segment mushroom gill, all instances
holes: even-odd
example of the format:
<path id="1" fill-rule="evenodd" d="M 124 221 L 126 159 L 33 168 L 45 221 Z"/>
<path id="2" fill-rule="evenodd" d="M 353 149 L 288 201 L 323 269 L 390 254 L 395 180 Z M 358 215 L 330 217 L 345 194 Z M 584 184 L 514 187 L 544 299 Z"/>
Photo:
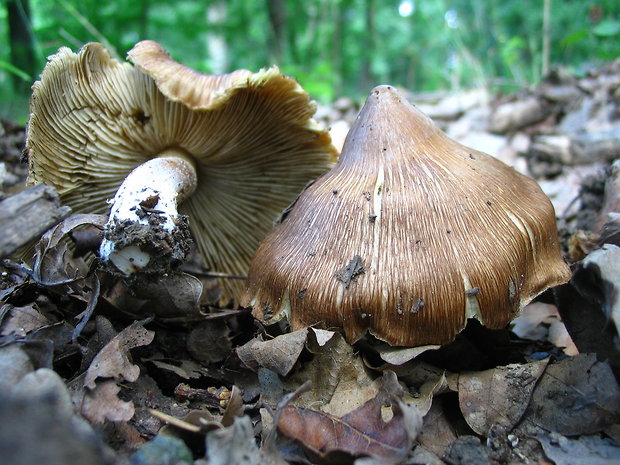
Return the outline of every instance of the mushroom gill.
<path id="1" fill-rule="evenodd" d="M 100 256 L 126 275 L 135 271 L 159 277 L 181 262 L 189 247 L 178 247 L 178 237 L 185 238 L 188 217 L 192 237 L 210 270 L 237 275 L 245 275 L 254 250 L 282 210 L 298 195 L 307 182 L 332 167 L 337 154 L 328 134 L 311 118 L 317 107 L 297 81 L 283 74 L 275 67 L 254 73 L 243 69 L 226 75 L 204 75 L 173 61 L 159 44 L 149 41 L 138 43 L 129 55 L 135 66 L 114 60 L 100 43 L 86 44 L 77 54 L 64 47 L 49 59 L 39 81 L 34 84 L 27 138 L 30 183 L 47 183 L 56 187 L 62 200 L 76 212 L 103 213 L 111 210 L 105 201 L 112 199 L 112 210 Z M 238 297 L 244 286 L 238 281 L 221 280 L 225 300 Z M 155 239 L 162 245 L 154 249 Z M 166 262 L 160 267 L 158 258 Z"/>

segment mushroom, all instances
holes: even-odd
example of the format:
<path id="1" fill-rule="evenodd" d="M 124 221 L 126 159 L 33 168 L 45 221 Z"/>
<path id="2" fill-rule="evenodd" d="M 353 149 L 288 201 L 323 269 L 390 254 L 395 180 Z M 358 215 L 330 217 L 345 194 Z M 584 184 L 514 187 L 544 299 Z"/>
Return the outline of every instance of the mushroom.
<path id="1" fill-rule="evenodd" d="M 293 330 L 309 325 L 342 329 L 351 344 L 368 332 L 393 346 L 413 346 L 449 343 L 463 329 L 468 318 L 476 318 L 489 328 L 503 328 L 525 304 L 547 288 L 566 282 L 571 274 L 560 253 L 553 206 L 535 182 L 489 155 L 470 149 L 449 138 L 424 114 L 400 97 L 392 86 L 380 86 L 373 89 L 346 140 L 337 165 L 306 189 L 282 222 L 269 233 L 256 250 L 248 276 L 248 287 L 240 303 L 252 307 L 255 317 L 271 323 L 287 315 Z"/>
<path id="2" fill-rule="evenodd" d="M 276 67 L 253 73 L 244 69 L 223 75 L 203 75 L 173 61 L 159 43 L 143 40 L 128 53 L 135 66 L 112 59 L 101 43 L 86 44 L 77 54 L 64 47 L 49 59 L 39 81 L 34 84 L 27 138 L 30 183 L 47 183 L 57 188 L 62 201 L 76 212 L 106 213 L 106 200 L 112 197 L 110 215 L 99 252 L 107 267 L 126 277 L 138 272 L 154 275 L 164 274 L 183 261 L 188 251 L 189 230 L 210 269 L 231 274 L 245 274 L 256 246 L 273 224 L 279 213 L 297 196 L 307 182 L 332 167 L 337 155 L 328 135 L 311 119 L 316 105 L 294 79 L 282 75 Z M 226 296 L 236 296 L 243 283 L 223 281 Z"/>

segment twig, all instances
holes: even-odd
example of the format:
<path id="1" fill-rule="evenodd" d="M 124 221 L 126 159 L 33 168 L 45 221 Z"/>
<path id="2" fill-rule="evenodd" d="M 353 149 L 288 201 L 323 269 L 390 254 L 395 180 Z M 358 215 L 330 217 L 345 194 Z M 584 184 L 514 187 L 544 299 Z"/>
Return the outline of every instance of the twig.
<path id="1" fill-rule="evenodd" d="M 100 292 L 100 282 L 98 277 L 96 273 L 92 273 L 92 292 L 87 306 L 80 320 L 73 330 L 72 337 L 72 342 L 75 343 L 77 339 L 80 335 L 82 331 L 90 319 L 95 309 L 99 298 Z"/>
<path id="2" fill-rule="evenodd" d="M 247 279 L 247 276 L 215 271 L 205 271 L 192 269 L 184 268 L 184 271 L 192 275 L 199 277 L 215 278 L 226 279 Z"/>
<path id="3" fill-rule="evenodd" d="M 284 396 L 277 405 L 275 413 L 272 410 L 268 405 L 266 405 L 267 409 L 273 420 L 273 428 L 270 430 L 265 439 L 262 448 L 265 450 L 275 450 L 275 442 L 277 434 L 277 427 L 283 411 L 286 406 L 291 402 L 302 394 L 309 391 L 312 386 L 312 381 L 306 381 L 295 391 Z"/>

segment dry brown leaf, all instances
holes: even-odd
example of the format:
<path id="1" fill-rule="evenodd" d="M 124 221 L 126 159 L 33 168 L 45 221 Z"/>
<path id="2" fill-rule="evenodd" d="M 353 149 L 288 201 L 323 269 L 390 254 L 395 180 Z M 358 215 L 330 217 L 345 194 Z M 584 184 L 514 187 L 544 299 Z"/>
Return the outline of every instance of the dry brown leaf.
<path id="1" fill-rule="evenodd" d="M 189 274 L 181 272 L 175 272 L 159 277 L 155 280 L 149 280 L 141 281 L 131 287 L 134 296 L 145 301 L 142 314 L 154 315 L 160 318 L 170 318 L 200 315 L 199 303 L 203 288 L 202 282 L 197 278 Z"/>
<path id="2" fill-rule="evenodd" d="M 207 434 L 207 465 L 229 465 L 233 464 L 254 465 L 286 465 L 286 462 L 273 450 L 268 451 L 259 449 L 255 442 L 253 426 L 248 416 L 236 417 L 231 426 L 213 431 Z"/>
<path id="3" fill-rule="evenodd" d="M 233 423 L 235 418 L 241 417 L 244 414 L 245 408 L 241 391 L 237 386 L 233 386 L 231 391 L 230 396 L 221 420 L 222 425 L 225 427 L 231 426 Z"/>
<path id="4" fill-rule="evenodd" d="M 199 303 L 202 294 L 203 284 L 199 279 L 186 273 L 179 272 L 159 277 L 154 281 L 136 283 L 130 286 L 119 280 L 105 290 L 102 296 L 109 304 L 115 307 L 121 312 L 135 318 L 142 318 L 149 315 L 153 315 L 159 318 L 172 320 L 190 317 L 201 317 Z"/>
<path id="5" fill-rule="evenodd" d="M 381 391 L 373 398 L 360 407 L 344 416 L 340 417 L 316 410 L 294 406 L 287 406 L 282 409 L 278 427 L 281 433 L 298 441 L 304 449 L 329 461 L 329 455 L 346 453 L 354 457 L 367 456 L 380 457 L 383 463 L 398 463 L 406 456 L 422 425 L 422 417 L 416 409 L 405 404 L 400 400 L 404 394 L 393 372 L 385 372 Z M 384 420 L 384 405 L 391 405 L 392 418 L 388 421 Z"/>
<path id="6" fill-rule="evenodd" d="M 263 404 L 270 405 L 276 405 L 282 397 L 284 392 L 284 388 L 281 380 L 278 374 L 270 370 L 263 368 L 259 368 L 258 375 L 260 395 L 260 399 Z"/>
<path id="7" fill-rule="evenodd" d="M 108 218 L 103 215 L 74 214 L 46 232 L 35 246 L 35 252 L 33 270 L 36 280 L 48 285 L 58 284 L 86 277 L 91 266 L 82 259 L 74 257 L 67 239 L 67 235 L 76 228 L 82 226 L 93 226 L 102 228 Z"/>
<path id="8" fill-rule="evenodd" d="M 284 388 L 289 391 L 294 391 L 307 380 L 312 383 L 312 389 L 301 394 L 295 403 L 300 406 L 311 406 L 336 416 L 343 416 L 362 405 L 377 394 L 380 384 L 380 379 L 376 381 L 376 375 L 369 373 L 360 355 L 355 353 L 353 347 L 345 341 L 342 335 L 337 333 L 333 334 L 327 339 L 322 339 L 323 346 L 314 338 L 315 333 L 311 330 L 307 345 L 308 350 L 314 354 L 313 358 L 293 374 L 283 381 Z"/>
<path id="9" fill-rule="evenodd" d="M 188 351 L 194 359 L 206 365 L 223 361 L 231 355 L 232 347 L 230 329 L 227 323 L 224 319 L 211 319 L 200 323 L 192 329 L 188 336 L 186 346 Z"/>
<path id="10" fill-rule="evenodd" d="M 540 302 L 534 302 L 525 307 L 516 319 L 512 323 L 511 331 L 522 339 L 537 340 L 542 340 L 546 339 L 557 347 L 561 347 L 566 355 L 576 355 L 579 353 L 568 332 L 564 324 L 561 320 L 557 306 Z"/>
<path id="11" fill-rule="evenodd" d="M 547 325 L 554 319 L 559 319 L 559 313 L 555 305 L 548 304 L 541 302 L 534 302 L 523 308 L 519 315 L 515 318 L 511 324 L 511 331 L 521 338 L 532 340 L 542 340 L 547 336 L 548 332 Z"/>
<path id="12" fill-rule="evenodd" d="M 133 417 L 135 410 L 132 402 L 125 402 L 118 398 L 120 388 L 113 379 L 97 383 L 94 389 L 85 392 L 81 407 L 81 414 L 93 424 L 103 424 L 106 419 L 113 422 L 119 422 L 128 421 Z"/>
<path id="13" fill-rule="evenodd" d="M 461 411 L 472 430 L 481 435 L 486 436 L 491 425 L 498 424 L 510 430 L 518 423 L 528 406 L 533 392 L 548 363 L 548 359 L 521 365 L 517 364 L 499 367 L 481 372 L 460 374 L 458 385 L 459 401 Z"/>
<path id="14" fill-rule="evenodd" d="M 325 330 L 317 328 L 310 328 L 310 334 L 316 343 L 316 347 L 321 347 L 328 343 L 337 333 L 333 331 Z"/>
<path id="15" fill-rule="evenodd" d="M 600 360 L 608 360 L 618 380 L 620 380 L 620 346 L 616 319 L 620 323 L 620 247 L 610 244 L 604 244 L 601 248 L 592 252 L 581 262 L 575 265 L 573 276 L 570 282 L 558 288 L 555 292 L 559 310 L 567 329 L 580 353 L 596 353 Z"/>
<path id="16" fill-rule="evenodd" d="M 96 385 L 95 380 L 98 378 L 112 378 L 132 382 L 138 378 L 140 371 L 138 366 L 130 362 L 129 355 L 129 350 L 133 348 L 150 344 L 154 340 L 155 333 L 144 328 L 145 321 L 136 321 L 122 331 L 116 336 L 96 355 L 86 373 L 84 381 L 84 385 L 90 389 L 94 389 Z"/>
<path id="17" fill-rule="evenodd" d="M 162 428 L 161 432 L 168 435 L 179 436 L 181 432 L 197 433 L 204 434 L 209 431 L 219 428 L 221 424 L 218 418 L 210 413 L 208 410 L 193 410 L 189 412 L 181 419 L 163 412 L 151 409 L 149 412 L 167 425 Z"/>
<path id="18" fill-rule="evenodd" d="M 160 431 L 160 434 L 177 437 L 182 439 L 196 451 L 201 451 L 204 447 L 204 439 L 205 435 L 212 431 L 222 429 L 233 424 L 235 420 L 243 415 L 244 406 L 240 390 L 234 385 L 227 406 L 222 416 L 212 414 L 207 409 L 199 410 L 193 410 L 188 413 L 181 419 L 161 411 L 150 409 L 149 413 L 166 424 Z"/>
<path id="19" fill-rule="evenodd" d="M 418 387 L 429 381 L 436 380 L 444 374 L 448 375 L 448 372 L 444 369 L 423 361 L 417 360 L 410 363 L 399 366 L 385 365 L 375 368 L 379 370 L 387 370 L 394 371 L 397 375 L 398 379 L 408 385 Z"/>
<path id="20" fill-rule="evenodd" d="M 579 271 L 579 276 L 576 275 L 575 284 L 582 293 L 592 296 L 601 304 L 601 309 L 614 324 L 618 333 L 620 333 L 620 294 L 618 288 L 620 280 L 620 247 L 613 244 L 604 244 L 601 248 L 590 253 L 582 262 Z M 595 276 L 590 276 L 590 282 L 583 275 L 589 273 Z M 593 282 L 598 283 L 593 286 Z M 595 289 L 598 284 L 599 288 Z"/>
<path id="21" fill-rule="evenodd" d="M 445 412 L 443 395 L 434 399 L 430 410 L 424 417 L 423 427 L 418 438 L 418 443 L 423 446 L 434 454 L 439 457 L 443 457 L 450 445 L 456 440 L 457 436 L 454 428 L 446 416 Z"/>
<path id="22" fill-rule="evenodd" d="M 1 314 L 8 314 L 2 321 L 0 335 L 4 336 L 9 334 L 13 334 L 17 336 L 23 336 L 50 323 L 48 319 L 38 311 L 36 304 L 32 304 L 24 306 L 17 307 L 10 304 L 6 304 L 2 306 Z"/>
<path id="23" fill-rule="evenodd" d="M 448 391 L 448 382 L 445 373 L 442 373 L 436 377 L 430 378 L 419 388 L 417 396 L 409 401 L 409 403 L 415 406 L 422 415 L 426 415 L 431 408 L 435 396 Z"/>
<path id="24" fill-rule="evenodd" d="M 535 389 L 529 406 L 523 417 L 522 424 L 518 427 L 526 429 L 530 426 L 540 427 L 546 430 L 566 435 L 593 434 L 620 420 L 620 389 L 607 362 L 597 362 L 595 354 L 582 354 L 549 365 Z"/>
<path id="25" fill-rule="evenodd" d="M 563 322 L 559 320 L 554 320 L 550 322 L 548 340 L 557 347 L 562 348 L 564 353 L 567 355 L 572 356 L 578 355 L 579 351 L 569 334 L 567 329 Z"/>
<path id="26" fill-rule="evenodd" d="M 256 370 L 260 367 L 266 368 L 285 377 L 292 369 L 305 346 L 308 336 L 308 328 L 278 336 L 271 340 L 265 341 L 255 338 L 237 349 L 237 354 L 243 363 L 249 368 Z"/>
<path id="27" fill-rule="evenodd" d="M 391 365 L 402 365 L 416 358 L 426 351 L 439 349 L 442 346 L 436 345 L 430 345 L 407 348 L 393 347 L 386 345 L 380 345 L 373 348 L 378 354 L 382 360 Z"/>
<path id="28" fill-rule="evenodd" d="M 450 385 L 451 378 L 458 376 L 421 360 L 414 360 L 403 365 L 392 365 L 386 364 L 374 368 L 378 370 L 390 370 L 395 372 L 400 382 L 406 384 L 410 389 L 412 393 L 412 397 L 407 398 L 407 402 L 413 405 L 424 415 L 430 410 L 434 397 L 444 393 L 457 390 L 452 388 Z"/>

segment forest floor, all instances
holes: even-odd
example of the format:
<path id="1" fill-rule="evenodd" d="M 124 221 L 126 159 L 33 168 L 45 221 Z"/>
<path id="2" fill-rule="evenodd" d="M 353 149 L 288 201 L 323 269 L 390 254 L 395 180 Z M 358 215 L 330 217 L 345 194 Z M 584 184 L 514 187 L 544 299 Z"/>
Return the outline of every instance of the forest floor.
<path id="1" fill-rule="evenodd" d="M 351 347 L 339 333 L 312 328 L 291 332 L 282 326 L 265 328 L 256 323 L 247 309 L 219 308 L 211 298 L 216 282 L 203 271 L 198 258 L 185 269 L 203 285 L 196 304 L 189 310 L 178 303 L 196 294 L 192 286 L 162 289 L 155 299 L 166 301 L 167 314 L 155 314 L 122 283 L 91 269 L 84 257 L 67 247 L 65 239 L 81 242 L 78 231 L 89 219 L 70 217 L 47 232 L 37 244 L 35 264 L 25 265 L 12 258 L 3 260 L 0 270 L 0 452 L 4 464 L 120 464 L 165 465 L 325 463 L 388 464 L 557 464 L 620 464 L 620 347 L 616 325 L 620 323 L 620 250 L 619 246 L 620 168 L 614 161 L 620 158 L 620 64 L 620 60 L 579 78 L 558 70 L 538 87 L 500 98 L 480 89 L 454 94 L 415 94 L 400 90 L 438 123 L 447 134 L 466 145 L 491 154 L 537 180 L 555 206 L 564 254 L 574 273 L 570 283 L 542 294 L 505 330 L 488 330 L 473 321 L 449 346 L 397 349 L 368 338 Z M 20 189 L 28 170 L 22 159 L 24 128 L 3 120 L 0 131 L 0 198 L 10 199 Z M 335 145 L 340 146 L 360 107 L 346 98 L 318 108 L 316 119 L 331 129 Z"/>

